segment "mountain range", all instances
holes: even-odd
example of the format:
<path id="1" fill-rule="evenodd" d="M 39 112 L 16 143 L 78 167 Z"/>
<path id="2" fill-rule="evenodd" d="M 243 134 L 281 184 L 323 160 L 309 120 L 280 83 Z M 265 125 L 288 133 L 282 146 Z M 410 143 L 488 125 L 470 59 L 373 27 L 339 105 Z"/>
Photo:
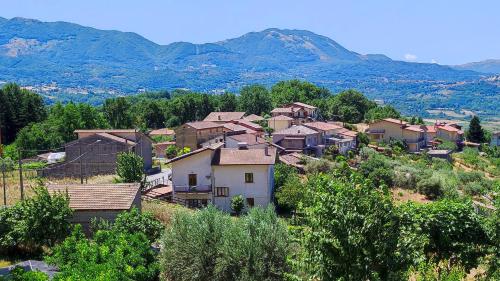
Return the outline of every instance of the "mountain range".
<path id="1" fill-rule="evenodd" d="M 251 32 L 237 38 L 212 43 L 198 44 L 178 42 L 167 45 L 159 45 L 135 33 L 100 30 L 65 22 L 42 22 L 37 20 L 21 18 L 0 19 L 0 80 L 17 82 L 23 85 L 35 85 L 57 83 L 58 89 L 71 88 L 91 89 L 85 97 L 60 91 L 56 94 L 45 94 L 49 100 L 73 100 L 84 101 L 98 89 L 121 94 L 135 93 L 141 90 L 177 89 L 181 88 L 207 92 L 238 91 L 242 86 L 257 83 L 269 86 L 281 80 L 292 79 L 303 79 L 328 88 L 334 92 L 354 87 L 372 98 L 393 104 L 406 113 L 428 114 L 427 109 L 444 108 L 459 112 L 465 109 L 488 116 L 496 116 L 494 105 L 499 105 L 500 82 L 493 76 L 485 73 L 497 69 L 480 65 L 444 66 L 436 64 L 414 63 L 393 60 L 382 54 L 361 54 L 348 50 L 330 38 L 306 30 L 269 29 L 259 32 Z"/>

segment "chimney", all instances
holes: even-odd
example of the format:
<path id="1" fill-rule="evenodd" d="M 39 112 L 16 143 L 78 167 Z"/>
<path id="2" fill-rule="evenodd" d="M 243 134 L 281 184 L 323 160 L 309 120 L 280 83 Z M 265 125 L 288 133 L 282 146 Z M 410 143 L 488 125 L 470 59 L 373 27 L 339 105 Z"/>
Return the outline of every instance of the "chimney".
<path id="1" fill-rule="evenodd" d="M 269 147 L 266 145 L 264 149 L 265 155 L 266 156 L 270 156 L 269 153 Z"/>
<path id="2" fill-rule="evenodd" d="M 221 118 L 221 115 L 218 115 L 218 119 L 220 122 Z"/>
<path id="3" fill-rule="evenodd" d="M 258 136 L 256 134 L 255 136 L 255 142 L 259 141 L 258 140 Z"/>
<path id="4" fill-rule="evenodd" d="M 245 142 L 239 142 L 238 145 L 238 149 L 241 150 L 247 150 L 248 148 L 248 144 Z"/>

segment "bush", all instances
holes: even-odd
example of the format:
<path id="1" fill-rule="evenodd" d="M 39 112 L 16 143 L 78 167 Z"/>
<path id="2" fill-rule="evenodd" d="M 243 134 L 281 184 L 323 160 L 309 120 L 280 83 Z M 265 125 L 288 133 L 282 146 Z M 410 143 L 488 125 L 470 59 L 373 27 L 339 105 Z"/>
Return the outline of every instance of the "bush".
<path id="1" fill-rule="evenodd" d="M 486 190 L 483 185 L 479 182 L 470 182 L 464 185 L 463 190 L 467 195 L 474 196 L 484 194 Z"/>
<path id="2" fill-rule="evenodd" d="M 289 253 L 288 244 L 288 237 L 286 227 L 278 218 L 271 207 L 264 209 L 257 207 L 251 209 L 247 215 L 238 220 L 234 220 L 229 216 L 211 206 L 193 213 L 183 212 L 176 213 L 162 240 L 161 265 L 163 278 L 174 281 L 209 280 L 283 280 L 284 275 L 287 271 L 286 258 Z"/>
<path id="3" fill-rule="evenodd" d="M 309 174 L 318 173 L 326 173 L 330 172 L 333 168 L 334 167 L 332 163 L 328 160 L 324 159 L 321 159 L 317 160 L 312 160 L 308 161 L 304 168 L 305 172 Z"/>
<path id="4" fill-rule="evenodd" d="M 375 186 L 385 185 L 389 187 L 393 186 L 394 172 L 388 159 L 382 155 L 374 154 L 369 159 L 362 163 L 359 168 L 359 172 L 364 176 L 369 179 L 373 182 Z"/>
<path id="5" fill-rule="evenodd" d="M 34 250 L 42 246 L 51 246 L 65 238 L 69 231 L 69 224 L 68 220 L 73 213 L 69 207 L 69 198 L 65 195 L 60 194 L 50 195 L 46 188 L 35 188 L 35 196 L 19 202 L 11 208 L 0 209 L 0 247 L 7 248 L 18 247 L 22 247 Z"/>
<path id="6" fill-rule="evenodd" d="M 9 275 L 5 276 L 0 276 L 0 281 L 48 281 L 49 279 L 48 275 L 42 272 L 38 271 L 26 271 L 22 268 L 20 267 L 16 267 L 11 271 Z"/>
<path id="7" fill-rule="evenodd" d="M 436 199 L 442 196 L 443 195 L 443 191 L 440 180 L 436 178 L 432 177 L 431 178 L 427 178 L 420 180 L 417 184 L 417 190 L 422 194 L 426 195 L 426 197 L 432 200 L 432 199 Z"/>
<path id="8" fill-rule="evenodd" d="M 48 263 L 56 265 L 61 270 L 54 280 L 108 280 L 112 281 L 129 280 L 147 281 L 157 280 L 158 276 L 158 266 L 155 255 L 146 236 L 142 233 L 131 234 L 112 230 L 100 230 L 95 233 L 92 239 L 85 238 L 80 225 L 77 225 L 74 230 L 71 236 L 55 247 L 52 254 L 47 259 Z"/>
<path id="9" fill-rule="evenodd" d="M 458 147 L 457 147 L 456 143 L 449 141 L 444 141 L 438 145 L 437 148 L 438 149 L 445 150 L 449 150 L 456 151 Z"/>
<path id="10" fill-rule="evenodd" d="M 126 211 L 122 212 L 118 215 L 113 223 L 101 219 L 100 221 L 92 221 L 93 232 L 96 232 L 100 230 L 113 230 L 117 232 L 133 234 L 138 233 L 143 233 L 148 238 L 151 243 L 157 241 L 160 237 L 162 233 L 164 228 L 160 221 L 153 217 L 152 213 L 145 212 L 141 213 L 138 209 L 134 207 L 130 211 Z"/>
<path id="11" fill-rule="evenodd" d="M 240 215 L 245 207 L 245 204 L 244 199 L 242 195 L 236 195 L 238 196 L 234 196 L 231 200 L 231 209 L 237 214 L 235 215 Z"/>
<path id="12" fill-rule="evenodd" d="M 420 170 L 412 166 L 402 165 L 401 166 L 397 166 L 395 167 L 394 178 L 393 183 L 395 187 L 398 187 L 408 189 L 416 189 L 417 180 Z"/>
<path id="13" fill-rule="evenodd" d="M 130 183 L 135 182 L 141 182 L 143 178 L 144 174 L 144 164 L 143 159 L 139 156 L 132 152 L 125 152 L 118 154 L 117 161 L 117 174 L 122 182 Z"/>
<path id="14" fill-rule="evenodd" d="M 178 150 L 176 146 L 175 145 L 171 145 L 167 147 L 165 151 L 165 156 L 169 159 L 171 159 L 177 157 Z"/>

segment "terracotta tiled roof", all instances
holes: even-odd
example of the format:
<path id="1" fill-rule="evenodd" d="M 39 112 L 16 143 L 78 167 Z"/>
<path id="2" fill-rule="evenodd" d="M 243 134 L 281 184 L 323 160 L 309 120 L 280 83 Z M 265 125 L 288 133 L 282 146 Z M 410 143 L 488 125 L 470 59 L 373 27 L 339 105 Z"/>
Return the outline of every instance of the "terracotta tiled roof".
<path id="1" fill-rule="evenodd" d="M 73 132 L 77 134 L 80 133 L 111 133 L 109 134 L 118 133 L 138 133 L 140 132 L 134 129 L 90 129 L 86 130 L 82 129 L 80 130 L 76 130 Z"/>
<path id="2" fill-rule="evenodd" d="M 241 119 L 243 120 L 236 120 L 232 121 L 232 122 L 245 127 L 255 130 L 263 130 L 262 126 L 259 125 L 250 121 L 245 120 Z"/>
<path id="3" fill-rule="evenodd" d="M 295 102 L 291 105 L 294 105 L 307 108 L 312 109 L 316 109 L 317 107 L 303 103 L 299 102 Z"/>
<path id="4" fill-rule="evenodd" d="M 221 124 L 209 121 L 198 121 L 194 122 L 190 122 L 185 124 L 199 130 L 204 129 L 214 128 L 218 127 L 222 127 L 223 125 Z"/>
<path id="5" fill-rule="evenodd" d="M 443 126 L 438 126 L 438 130 L 439 129 L 451 132 L 460 132 L 460 129 L 457 128 L 449 125 L 445 125 Z"/>
<path id="6" fill-rule="evenodd" d="M 244 142 L 248 144 L 249 146 L 254 145 L 267 143 L 268 142 L 264 139 L 256 136 L 256 135 L 247 133 L 245 134 L 241 134 L 228 136 L 225 138 L 230 138 L 238 142 Z"/>
<path id="7" fill-rule="evenodd" d="M 224 145 L 222 144 L 224 143 L 217 143 L 210 146 L 203 147 L 198 149 L 182 155 L 169 160 L 165 163 L 167 164 L 178 161 L 179 160 L 187 158 L 191 156 L 207 150 L 216 150 Z"/>
<path id="8" fill-rule="evenodd" d="M 419 126 L 421 125 L 410 125 L 402 128 L 405 130 L 407 130 L 417 132 L 424 132 L 424 130 Z"/>
<path id="9" fill-rule="evenodd" d="M 257 132 L 253 130 L 243 126 L 237 124 L 231 123 L 226 123 L 222 125 L 224 126 L 224 128 L 229 130 L 232 131 L 244 131 L 248 133 L 255 133 Z"/>
<path id="10" fill-rule="evenodd" d="M 49 192 L 56 193 L 68 193 L 70 200 L 69 207 L 74 210 L 126 210 L 130 209 L 135 198 L 140 194 L 139 184 L 112 184 L 94 185 L 62 184 L 60 185 L 48 185 Z"/>
<path id="11" fill-rule="evenodd" d="M 338 134 L 354 138 L 358 135 L 358 132 L 353 131 L 343 128 L 338 131 Z"/>
<path id="12" fill-rule="evenodd" d="M 135 145 L 136 143 L 134 142 L 121 137 L 117 136 L 107 133 L 96 133 L 96 135 L 97 135 L 110 139 L 114 140 L 118 142 L 124 143 L 130 145 Z"/>
<path id="13" fill-rule="evenodd" d="M 390 118 L 387 118 L 383 119 L 377 122 L 384 121 L 385 121 L 398 124 L 408 124 L 406 123 L 408 122 L 404 121 L 398 119 Z"/>
<path id="14" fill-rule="evenodd" d="M 216 152 L 212 162 L 213 165 L 274 165 L 276 158 L 276 149 L 273 147 L 267 147 L 268 154 L 265 153 L 266 149 L 262 148 L 254 149 L 246 149 L 226 148 L 222 148 Z"/>
<path id="15" fill-rule="evenodd" d="M 291 121 L 295 119 L 292 118 L 287 116 L 281 115 L 280 115 L 267 119 L 271 121 L 276 120 L 282 120 Z"/>
<path id="16" fill-rule="evenodd" d="M 245 113 L 246 112 L 212 112 L 202 121 L 211 121 L 215 122 L 220 121 L 230 121 L 235 120 L 242 119 Z"/>
<path id="17" fill-rule="evenodd" d="M 436 133 L 436 127 L 433 125 L 427 125 L 426 127 L 425 125 L 425 130 L 430 133 Z"/>
<path id="18" fill-rule="evenodd" d="M 261 116 L 259 116 L 255 114 L 250 114 L 252 115 L 249 115 L 243 118 L 245 120 L 253 122 L 254 121 L 260 121 L 265 119 Z"/>
<path id="19" fill-rule="evenodd" d="M 169 136 L 171 135 L 175 135 L 175 134 L 174 130 L 166 128 L 162 128 L 162 129 L 153 130 L 148 134 L 151 136 L 156 136 L 161 135 L 159 136 L 165 135 Z"/>
<path id="20" fill-rule="evenodd" d="M 293 108 L 291 107 L 283 107 L 281 108 L 275 108 L 270 112 L 273 113 L 293 113 Z"/>
<path id="21" fill-rule="evenodd" d="M 297 125 L 299 126 L 293 126 L 274 133 L 274 134 L 279 135 L 298 135 L 296 136 L 305 135 L 318 134 L 318 132 L 317 131 L 310 128 L 306 127 L 302 125 Z"/>
<path id="22" fill-rule="evenodd" d="M 323 122 L 312 122 L 303 124 L 305 126 L 316 130 L 327 131 L 333 130 L 342 129 L 342 127 L 334 124 Z"/>

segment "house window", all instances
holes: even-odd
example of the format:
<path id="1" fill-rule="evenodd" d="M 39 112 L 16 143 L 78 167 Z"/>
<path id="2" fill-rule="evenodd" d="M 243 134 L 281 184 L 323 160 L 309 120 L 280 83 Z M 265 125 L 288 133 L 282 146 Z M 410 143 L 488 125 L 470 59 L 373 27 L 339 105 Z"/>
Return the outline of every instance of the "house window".
<path id="1" fill-rule="evenodd" d="M 197 175 L 195 174 L 189 174 L 188 177 L 188 182 L 189 186 L 197 186 Z"/>
<path id="2" fill-rule="evenodd" d="M 253 173 L 245 173 L 245 183 L 253 183 L 254 181 L 253 177 Z"/>
<path id="3" fill-rule="evenodd" d="M 254 198 L 246 198 L 248 208 L 249 207 L 253 207 L 254 205 Z"/>
<path id="4" fill-rule="evenodd" d="M 206 199 L 187 199 L 185 200 L 187 208 L 199 208 L 207 206 L 208 202 L 208 200 Z"/>
<path id="5" fill-rule="evenodd" d="M 229 195 L 229 191 L 228 187 L 216 187 L 216 197 L 228 197 Z"/>

